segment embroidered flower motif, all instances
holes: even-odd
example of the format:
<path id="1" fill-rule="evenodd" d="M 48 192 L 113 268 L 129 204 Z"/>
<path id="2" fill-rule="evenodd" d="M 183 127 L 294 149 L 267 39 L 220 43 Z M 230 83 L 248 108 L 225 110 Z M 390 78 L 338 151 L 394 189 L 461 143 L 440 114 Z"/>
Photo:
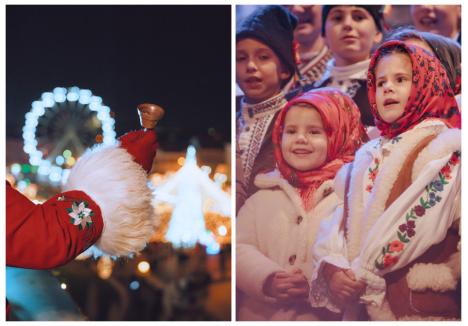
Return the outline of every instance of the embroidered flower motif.
<path id="1" fill-rule="evenodd" d="M 383 263 L 384 267 L 388 267 L 393 265 L 397 263 L 398 261 L 398 256 L 391 256 L 393 255 L 386 253 L 383 259 Z"/>
<path id="2" fill-rule="evenodd" d="M 443 167 L 440 172 L 443 174 L 446 179 L 450 179 L 451 178 L 450 174 L 451 176 L 451 167 L 448 165 L 447 165 Z"/>
<path id="3" fill-rule="evenodd" d="M 399 253 L 405 248 L 405 244 L 410 242 L 412 237 L 416 235 L 416 221 L 425 215 L 427 211 L 441 201 L 442 197 L 436 193 L 444 191 L 444 186 L 448 184 L 447 180 L 451 180 L 452 167 L 460 162 L 460 152 L 455 152 L 452 156 L 447 164 L 439 171 L 437 179 L 429 183 L 425 188 L 425 193 L 419 199 L 419 203 L 410 209 L 410 210 L 405 217 L 406 222 L 399 225 L 396 234 L 399 240 L 393 240 L 382 248 L 381 254 L 377 258 L 374 263 L 375 267 L 380 270 L 387 268 L 397 263 L 399 258 Z"/>
<path id="4" fill-rule="evenodd" d="M 390 243 L 390 251 L 395 252 L 399 252 L 404 249 L 404 244 L 402 242 L 398 240 L 395 240 Z"/>
<path id="5" fill-rule="evenodd" d="M 414 211 L 416 215 L 420 217 L 424 215 L 425 213 L 425 208 L 423 206 L 419 205 L 418 205 L 414 207 Z"/>
<path id="6" fill-rule="evenodd" d="M 88 204 L 85 200 L 80 202 L 73 202 L 72 207 L 67 209 L 68 214 L 70 217 L 70 222 L 74 225 L 78 226 L 78 229 L 81 230 L 86 227 L 89 228 L 93 222 L 91 218 L 95 214 L 88 206 Z"/>
<path id="7" fill-rule="evenodd" d="M 449 162 L 449 163 L 453 165 L 457 165 L 459 162 L 460 156 L 460 152 L 454 152 L 452 156 Z"/>
<path id="8" fill-rule="evenodd" d="M 441 192 L 443 189 L 443 184 L 440 180 L 436 180 L 438 181 L 433 182 L 434 189 L 439 192 Z"/>
<path id="9" fill-rule="evenodd" d="M 373 188 L 375 180 L 377 176 L 380 160 L 377 158 L 375 158 L 373 163 L 376 165 L 372 168 L 369 168 L 368 178 L 370 181 L 370 182 L 366 187 L 366 191 L 371 192 Z"/>

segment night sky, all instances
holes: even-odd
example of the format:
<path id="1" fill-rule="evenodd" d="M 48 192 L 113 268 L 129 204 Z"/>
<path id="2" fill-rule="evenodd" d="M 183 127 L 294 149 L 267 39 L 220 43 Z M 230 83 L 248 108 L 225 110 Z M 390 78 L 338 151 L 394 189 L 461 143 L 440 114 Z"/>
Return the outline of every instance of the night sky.
<path id="1" fill-rule="evenodd" d="M 160 146 L 167 150 L 183 150 L 189 143 L 191 137 L 196 136 L 203 147 L 222 147 L 225 142 L 230 142 L 231 80 L 231 22 L 229 6 L 141 6 L 81 6 L 77 5 L 59 6 L 46 5 L 36 6 L 8 5 L 6 11 L 6 57 L 7 61 L 6 80 L 6 137 L 21 137 L 24 115 L 30 109 L 32 101 L 39 99 L 43 91 L 52 91 L 56 86 L 88 88 L 115 112 L 117 135 L 139 127 L 136 105 L 145 102 L 152 102 L 160 105 L 166 109 L 166 115 L 159 125 Z"/>

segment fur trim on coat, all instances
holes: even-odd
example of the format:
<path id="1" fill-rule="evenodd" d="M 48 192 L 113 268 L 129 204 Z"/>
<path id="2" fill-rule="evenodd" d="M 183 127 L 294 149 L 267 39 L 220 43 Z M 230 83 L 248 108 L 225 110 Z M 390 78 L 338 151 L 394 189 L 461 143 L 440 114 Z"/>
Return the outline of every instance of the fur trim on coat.
<path id="1" fill-rule="evenodd" d="M 151 204 L 152 196 L 151 192 L 147 185 L 147 175 L 140 165 L 134 162 L 131 156 L 126 150 L 116 146 L 96 146 L 86 152 L 78 161 L 71 171 L 67 182 L 63 190 L 81 190 L 90 196 L 99 206 L 102 213 L 104 226 L 101 236 L 95 245 L 102 253 L 113 256 L 126 256 L 143 250 L 154 231 L 153 219 L 154 210 Z"/>

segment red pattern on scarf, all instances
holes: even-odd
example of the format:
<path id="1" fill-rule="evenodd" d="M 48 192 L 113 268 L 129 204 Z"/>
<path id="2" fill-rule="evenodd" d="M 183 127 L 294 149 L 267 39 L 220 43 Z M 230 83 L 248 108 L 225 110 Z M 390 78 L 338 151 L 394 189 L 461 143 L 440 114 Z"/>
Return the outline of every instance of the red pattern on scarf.
<path id="1" fill-rule="evenodd" d="M 344 163 L 351 162 L 354 158 L 354 153 L 367 138 L 364 128 L 361 123 L 359 109 L 351 98 L 344 93 L 336 89 L 328 88 L 322 88 L 307 92 L 291 100 L 280 112 L 275 122 L 272 137 L 274 148 L 274 153 L 279 170 L 281 174 L 290 184 L 299 189 L 300 195 L 305 208 L 307 211 L 313 208 L 313 195 L 323 182 L 334 178 L 337 172 Z M 325 164 L 317 169 L 306 171 L 299 171 L 290 166 L 284 159 L 281 149 L 281 143 L 284 125 L 284 121 L 287 113 L 290 108 L 299 103 L 303 103 L 308 104 L 314 107 L 320 115 L 324 126 L 328 141 L 327 158 Z"/>
<path id="2" fill-rule="evenodd" d="M 442 120 L 449 128 L 461 128 L 461 117 L 459 109 L 451 87 L 445 71 L 439 61 L 432 55 L 417 46 L 408 45 L 400 41 L 389 41 L 380 46 L 374 54 L 369 65 L 368 78 L 368 97 L 372 112 L 375 118 L 377 128 L 380 130 L 382 135 L 388 138 L 392 138 L 410 129 L 424 120 L 430 118 L 436 118 Z M 398 46 L 404 49 L 410 57 L 412 64 L 412 86 L 409 98 L 402 116 L 392 123 L 388 123 L 381 119 L 378 113 L 376 102 L 376 98 L 375 69 L 378 62 L 377 58 L 384 48 L 389 48 Z"/>

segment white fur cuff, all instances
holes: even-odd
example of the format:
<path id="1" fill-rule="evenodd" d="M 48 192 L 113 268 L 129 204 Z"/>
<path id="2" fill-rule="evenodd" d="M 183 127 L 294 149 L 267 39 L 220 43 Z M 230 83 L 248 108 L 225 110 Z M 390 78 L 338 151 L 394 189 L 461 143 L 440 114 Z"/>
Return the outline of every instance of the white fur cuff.
<path id="1" fill-rule="evenodd" d="M 428 289 L 441 292 L 456 289 L 457 285 L 457 281 L 453 275 L 451 270 L 446 264 L 426 264 L 420 263 L 414 265 L 409 271 L 406 277 L 409 289 L 416 291 L 421 291 Z"/>
<path id="2" fill-rule="evenodd" d="M 101 236 L 95 245 L 104 253 L 113 256 L 124 256 L 141 251 L 153 233 L 154 229 L 153 222 L 154 210 L 151 204 L 152 195 L 147 185 L 147 177 L 145 171 L 136 163 L 132 159 L 131 155 L 125 150 L 116 146 L 95 146 L 81 157 L 71 171 L 67 183 L 63 190 L 81 190 L 90 196 L 100 207 L 104 224 Z"/>

